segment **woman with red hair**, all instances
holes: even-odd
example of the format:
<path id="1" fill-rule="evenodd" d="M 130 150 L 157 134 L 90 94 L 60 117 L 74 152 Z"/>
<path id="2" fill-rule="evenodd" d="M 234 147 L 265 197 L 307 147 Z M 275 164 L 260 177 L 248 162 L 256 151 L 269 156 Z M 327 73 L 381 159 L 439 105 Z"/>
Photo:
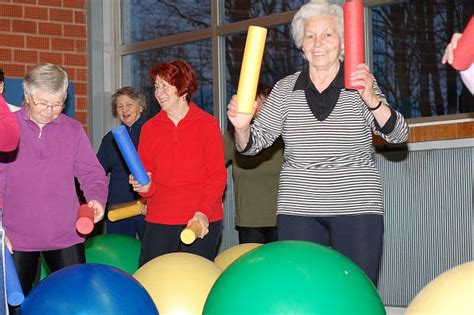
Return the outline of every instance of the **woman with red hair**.
<path id="1" fill-rule="evenodd" d="M 182 60 L 157 64 L 150 70 L 150 77 L 155 87 L 155 96 L 162 110 L 143 126 L 138 149 L 139 155 L 151 179 L 149 184 L 142 186 L 131 177 L 130 182 L 136 191 L 147 199 L 147 213 L 145 219 L 146 223 L 139 262 L 140 266 L 154 258 L 167 253 L 181 251 L 195 254 L 214 260 L 222 229 L 223 210 L 222 205 L 222 197 L 226 182 L 226 174 L 222 138 L 218 120 L 198 107 L 191 99 L 197 88 L 194 70 Z M 188 246 L 180 242 L 180 232 L 189 224 L 197 221 L 201 228 L 201 232 L 196 241 Z"/>

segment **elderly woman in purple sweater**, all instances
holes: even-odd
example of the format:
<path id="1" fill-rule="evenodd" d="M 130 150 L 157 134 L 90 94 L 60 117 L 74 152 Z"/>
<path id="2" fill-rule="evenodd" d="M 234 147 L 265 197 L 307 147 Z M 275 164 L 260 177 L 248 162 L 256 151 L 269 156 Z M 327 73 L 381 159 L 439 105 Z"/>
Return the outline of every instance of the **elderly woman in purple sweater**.
<path id="1" fill-rule="evenodd" d="M 23 108 L 15 113 L 20 129 L 20 140 L 17 150 L 0 156 L 0 206 L 3 205 L 3 225 L 18 273 L 25 294 L 31 290 L 37 270 L 39 256 L 41 252 L 50 270 L 54 271 L 70 265 L 85 262 L 84 237 L 76 231 L 75 224 L 79 202 L 75 185 L 76 177 L 89 206 L 94 209 L 94 219 L 96 223 L 103 218 L 105 201 L 107 197 L 107 180 L 104 170 L 98 161 L 86 134 L 79 122 L 62 114 L 67 93 L 68 81 L 67 73 L 60 67 L 52 64 L 38 64 L 28 72 L 23 83 L 25 102 Z"/>

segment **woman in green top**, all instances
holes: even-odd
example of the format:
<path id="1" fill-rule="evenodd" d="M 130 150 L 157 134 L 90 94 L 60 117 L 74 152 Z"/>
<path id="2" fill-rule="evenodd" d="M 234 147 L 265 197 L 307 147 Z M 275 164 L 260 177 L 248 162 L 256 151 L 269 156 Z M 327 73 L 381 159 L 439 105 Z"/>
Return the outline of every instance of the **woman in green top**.
<path id="1" fill-rule="evenodd" d="M 242 155 L 236 151 L 235 147 L 233 129 L 224 134 L 224 139 L 225 157 L 226 165 L 232 164 L 233 168 L 234 193 L 235 197 L 235 221 L 239 234 L 239 240 L 240 244 L 247 243 L 259 243 L 263 244 L 277 240 L 276 225 L 276 216 L 278 189 L 278 184 L 281 167 L 283 163 L 283 142 L 280 136 L 273 145 L 254 156 L 246 156 Z M 270 91 L 268 86 L 260 84 L 257 89 L 257 106 L 254 117 L 256 117 Z"/>

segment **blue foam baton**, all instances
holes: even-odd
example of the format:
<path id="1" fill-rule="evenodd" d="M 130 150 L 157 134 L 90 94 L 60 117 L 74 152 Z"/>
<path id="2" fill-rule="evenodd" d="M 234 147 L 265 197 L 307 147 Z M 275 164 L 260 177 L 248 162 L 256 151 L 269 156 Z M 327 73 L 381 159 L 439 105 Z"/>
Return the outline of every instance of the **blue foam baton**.
<path id="1" fill-rule="evenodd" d="M 145 170 L 143 165 L 138 156 L 137 152 L 133 143 L 124 125 L 121 125 L 112 129 L 112 133 L 123 157 L 129 169 L 133 176 L 141 185 L 147 185 L 150 181 L 149 177 Z"/>
<path id="2" fill-rule="evenodd" d="M 17 306 L 21 304 L 24 299 L 24 295 L 18 276 L 14 263 L 13 259 L 8 249 L 9 248 L 4 247 L 5 257 L 5 277 L 7 297 L 8 304 L 13 306 Z"/>

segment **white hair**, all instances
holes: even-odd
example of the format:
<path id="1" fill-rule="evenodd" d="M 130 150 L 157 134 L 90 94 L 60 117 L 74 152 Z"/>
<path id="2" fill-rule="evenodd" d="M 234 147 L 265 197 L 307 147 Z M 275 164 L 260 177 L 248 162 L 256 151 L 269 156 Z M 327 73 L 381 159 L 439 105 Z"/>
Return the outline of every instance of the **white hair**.
<path id="1" fill-rule="evenodd" d="M 304 26 L 307 20 L 315 16 L 329 16 L 335 19 L 337 31 L 341 40 L 341 49 L 340 58 L 342 61 L 344 54 L 344 21 L 343 10 L 340 5 L 335 4 L 331 4 L 324 0 L 312 0 L 300 8 L 295 15 L 291 24 L 291 30 L 293 38 L 297 48 L 301 49 L 303 44 L 304 34 Z"/>
<path id="2" fill-rule="evenodd" d="M 38 64 L 28 71 L 22 84 L 25 94 L 31 97 L 39 90 L 48 92 L 49 93 L 57 95 L 62 94 L 65 99 L 66 97 L 69 80 L 66 71 L 59 66 L 49 63 L 41 63 L 43 64 Z"/>

